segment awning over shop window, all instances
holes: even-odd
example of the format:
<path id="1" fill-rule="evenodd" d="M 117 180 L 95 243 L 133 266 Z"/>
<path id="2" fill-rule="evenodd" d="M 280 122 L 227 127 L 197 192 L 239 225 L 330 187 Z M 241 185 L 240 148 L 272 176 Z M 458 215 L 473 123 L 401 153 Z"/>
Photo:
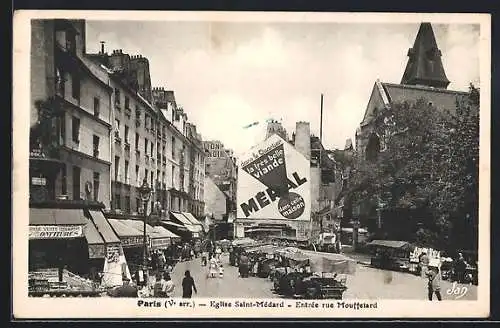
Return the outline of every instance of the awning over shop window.
<path id="1" fill-rule="evenodd" d="M 187 212 L 182 212 L 182 213 L 190 222 L 195 228 L 197 233 L 203 231 L 203 226 L 200 221 L 195 218 L 191 213 Z"/>
<path id="2" fill-rule="evenodd" d="M 187 226 L 193 225 L 192 224 L 182 213 L 178 212 L 170 212 L 174 217 L 175 218 L 185 226 L 186 226 L 187 229 Z"/>
<path id="3" fill-rule="evenodd" d="M 88 244 L 89 258 L 105 258 L 105 248 L 104 241 L 94 224 L 89 219 L 87 223 L 83 228 L 84 234 Z"/>
<path id="4" fill-rule="evenodd" d="M 174 240 L 180 240 L 180 237 L 167 229 L 161 226 L 156 226 L 154 227 L 155 231 L 157 231 L 162 233 L 166 236 Z"/>
<path id="5" fill-rule="evenodd" d="M 91 210 L 90 209 L 90 214 L 95 225 L 96 225 L 97 229 L 100 233 L 104 239 L 106 243 L 120 243 L 120 240 L 111 227 L 109 222 L 106 219 L 101 211 Z"/>
<path id="6" fill-rule="evenodd" d="M 128 225 L 123 221 L 127 220 L 108 219 L 108 221 L 120 239 L 121 243 L 123 247 L 135 247 L 142 246 L 144 242 L 143 237 L 143 233 L 135 228 Z"/>
<path id="7" fill-rule="evenodd" d="M 187 230 L 192 233 L 198 233 L 202 231 L 202 226 L 200 225 L 194 225 L 183 213 L 179 212 L 170 212 L 174 217 L 175 218 L 182 223 Z"/>
<path id="8" fill-rule="evenodd" d="M 159 249 L 168 247 L 170 244 L 170 236 L 164 232 L 160 232 L 156 230 L 150 225 L 146 224 L 146 233 L 150 240 L 150 246 L 154 249 Z M 144 222 L 139 220 L 123 220 L 122 222 L 130 226 L 139 231 L 143 236 L 144 230 Z"/>
<path id="9" fill-rule="evenodd" d="M 183 230 L 187 230 L 184 225 L 179 224 L 169 221 L 161 221 L 161 224 L 165 225 L 169 227 L 173 227 Z"/>
<path id="10" fill-rule="evenodd" d="M 30 208 L 29 221 L 30 226 L 31 225 L 85 225 L 87 222 L 82 209 L 69 209 L 47 208 Z"/>

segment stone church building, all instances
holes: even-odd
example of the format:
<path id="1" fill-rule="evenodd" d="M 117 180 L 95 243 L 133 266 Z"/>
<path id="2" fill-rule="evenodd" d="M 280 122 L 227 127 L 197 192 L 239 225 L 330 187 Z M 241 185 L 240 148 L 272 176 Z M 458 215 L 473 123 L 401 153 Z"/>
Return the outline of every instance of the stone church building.
<path id="1" fill-rule="evenodd" d="M 388 83 L 377 80 L 374 84 L 370 98 L 362 121 L 356 132 L 356 150 L 365 158 L 384 149 L 384 138 L 376 133 L 373 126 L 374 118 L 383 111 L 390 110 L 393 103 L 414 102 L 420 99 L 425 99 L 439 110 L 448 109 L 453 110 L 456 105 L 457 98 L 468 96 L 467 92 L 447 90 L 450 83 L 446 75 L 441 58 L 442 54 L 438 47 L 431 24 L 423 22 L 420 26 L 413 47 L 409 49 L 407 65 L 400 84 Z"/>

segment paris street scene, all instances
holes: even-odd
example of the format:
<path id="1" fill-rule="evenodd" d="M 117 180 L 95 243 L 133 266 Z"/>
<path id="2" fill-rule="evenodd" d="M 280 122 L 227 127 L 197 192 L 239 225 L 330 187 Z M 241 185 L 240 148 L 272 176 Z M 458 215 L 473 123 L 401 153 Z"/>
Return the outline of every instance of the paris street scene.
<path id="1" fill-rule="evenodd" d="M 411 300 L 476 300 L 478 287 L 479 121 L 479 25 L 415 22 L 387 24 L 357 23 L 306 23 L 36 19 L 31 21 L 30 86 L 29 221 L 29 257 L 28 294 L 32 297 L 231 298 Z"/>

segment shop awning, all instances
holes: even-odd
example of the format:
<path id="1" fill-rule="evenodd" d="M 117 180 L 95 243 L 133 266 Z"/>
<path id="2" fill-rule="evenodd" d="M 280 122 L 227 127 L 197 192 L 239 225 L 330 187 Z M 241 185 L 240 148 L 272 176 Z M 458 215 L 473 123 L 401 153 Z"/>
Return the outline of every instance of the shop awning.
<path id="1" fill-rule="evenodd" d="M 182 212 L 183 215 L 191 222 L 192 226 L 194 226 L 197 231 L 195 232 L 201 232 L 204 230 L 203 227 L 202 223 L 194 217 L 191 213 L 187 212 Z"/>
<path id="2" fill-rule="evenodd" d="M 180 239 L 180 237 L 167 229 L 161 226 L 156 226 L 154 227 L 155 231 L 157 231 L 162 233 L 166 236 L 172 239 Z"/>
<path id="3" fill-rule="evenodd" d="M 188 231 L 192 233 L 198 233 L 202 230 L 201 226 L 196 226 L 191 223 L 189 219 L 180 212 L 170 212 L 177 220 L 181 222 Z"/>
<path id="4" fill-rule="evenodd" d="M 85 237 L 87 241 L 89 254 L 89 258 L 105 258 L 105 251 L 104 240 L 99 233 L 97 229 L 92 221 L 88 220 L 87 224 L 84 226 L 83 231 Z"/>
<path id="5" fill-rule="evenodd" d="M 165 231 L 160 231 L 147 224 L 146 225 L 146 233 L 150 240 L 150 246 L 154 249 L 158 249 L 165 248 L 169 246 L 171 242 L 169 234 L 164 232 Z M 143 234 L 144 232 L 144 222 L 139 220 L 123 220 L 124 223 L 138 230 Z"/>
<path id="6" fill-rule="evenodd" d="M 29 221 L 29 225 L 85 225 L 87 222 L 82 209 L 69 209 L 47 208 L 30 208 Z"/>
<path id="7" fill-rule="evenodd" d="M 170 212 L 174 217 L 175 218 L 182 224 L 187 227 L 188 226 L 193 224 L 181 213 L 179 212 Z"/>
<path id="8" fill-rule="evenodd" d="M 98 230 L 104 239 L 106 243 L 120 243 L 120 240 L 116 234 L 111 227 L 109 222 L 106 219 L 101 211 L 91 210 L 89 211 L 93 221 L 95 224 Z"/>
<path id="9" fill-rule="evenodd" d="M 191 213 L 187 212 L 182 212 L 183 215 L 189 220 L 191 224 L 196 225 L 201 225 L 201 222 L 194 217 Z"/>
<path id="10" fill-rule="evenodd" d="M 184 230 L 186 230 L 185 226 L 180 224 L 175 223 L 170 221 L 161 221 L 161 224 L 172 227 L 178 228 Z"/>
<path id="11" fill-rule="evenodd" d="M 144 243 L 143 237 L 143 233 L 135 228 L 130 226 L 123 222 L 124 220 L 112 219 L 108 219 L 108 221 L 120 239 L 121 243 L 123 247 L 133 247 L 142 246 Z"/>
<path id="12" fill-rule="evenodd" d="M 120 238 L 123 237 L 138 236 L 142 236 L 142 232 L 128 225 L 124 222 L 125 220 L 112 219 L 108 219 L 108 221 L 116 233 Z"/>

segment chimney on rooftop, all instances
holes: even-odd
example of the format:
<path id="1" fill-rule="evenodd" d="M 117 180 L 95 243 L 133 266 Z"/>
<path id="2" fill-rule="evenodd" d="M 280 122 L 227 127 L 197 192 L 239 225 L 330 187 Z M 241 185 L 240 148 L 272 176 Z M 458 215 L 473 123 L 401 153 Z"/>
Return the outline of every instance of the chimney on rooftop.
<path id="1" fill-rule="evenodd" d="M 101 47 L 101 52 L 99 53 L 104 54 L 105 52 L 105 41 L 100 41 Z"/>

